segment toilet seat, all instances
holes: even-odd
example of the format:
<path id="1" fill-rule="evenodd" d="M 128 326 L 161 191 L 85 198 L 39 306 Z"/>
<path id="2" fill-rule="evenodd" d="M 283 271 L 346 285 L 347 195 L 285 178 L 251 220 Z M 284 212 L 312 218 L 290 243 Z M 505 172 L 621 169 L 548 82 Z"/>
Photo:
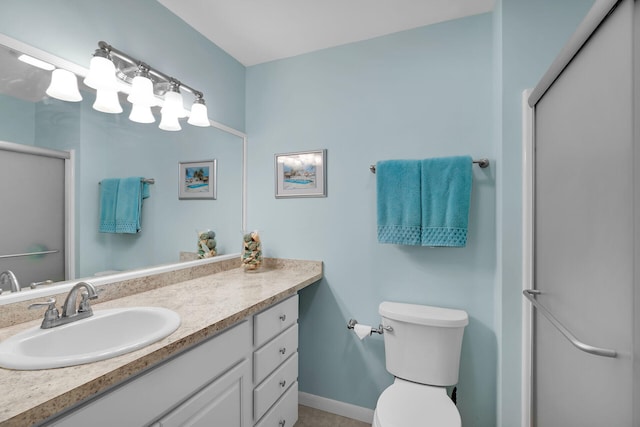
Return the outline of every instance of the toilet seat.
<path id="1" fill-rule="evenodd" d="M 374 414 L 374 420 L 373 427 L 461 427 L 461 419 L 457 408 L 446 392 L 446 388 L 414 383 L 396 378 L 394 383 L 382 392 L 378 400 Z"/>

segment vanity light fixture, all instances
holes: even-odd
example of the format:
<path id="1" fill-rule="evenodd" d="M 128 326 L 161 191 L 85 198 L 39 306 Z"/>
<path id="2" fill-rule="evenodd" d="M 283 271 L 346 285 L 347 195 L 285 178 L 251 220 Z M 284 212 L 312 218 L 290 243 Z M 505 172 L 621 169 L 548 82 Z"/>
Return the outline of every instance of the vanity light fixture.
<path id="1" fill-rule="evenodd" d="M 84 81 L 86 85 L 97 90 L 96 101 L 93 108 L 99 111 L 111 113 L 123 112 L 117 97 L 118 86 L 124 85 L 130 88 L 127 99 L 132 105 L 131 113 L 129 117 L 132 121 L 143 123 L 151 123 L 155 121 L 151 107 L 161 105 L 162 118 L 159 127 L 164 130 L 176 131 L 181 129 L 178 119 L 190 116 L 188 123 L 197 126 L 210 126 L 207 111 L 202 92 L 198 91 L 174 78 L 170 77 L 104 42 L 100 41 L 91 61 L 89 74 Z M 190 113 L 184 108 L 181 90 L 192 94 L 195 99 Z"/>

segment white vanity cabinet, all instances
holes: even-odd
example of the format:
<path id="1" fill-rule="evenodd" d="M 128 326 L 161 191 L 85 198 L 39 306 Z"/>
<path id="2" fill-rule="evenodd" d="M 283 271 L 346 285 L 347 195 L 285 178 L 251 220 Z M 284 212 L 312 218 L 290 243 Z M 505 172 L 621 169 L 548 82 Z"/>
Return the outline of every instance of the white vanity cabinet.
<path id="1" fill-rule="evenodd" d="M 168 361 L 142 374 L 53 421 L 45 425 L 59 427 L 102 426 L 144 426 L 165 427 L 186 425 L 201 426 L 250 427 L 252 423 L 251 393 L 252 387 L 251 357 L 252 349 L 252 323 L 246 320 Z"/>
<path id="2" fill-rule="evenodd" d="M 186 426 L 255 427 L 289 427 L 295 424 L 298 414 L 298 298 L 297 294 L 237 324 L 204 342 L 129 380 L 44 424 L 57 427 L 78 427 L 90 425 L 94 427 L 131 426 L 171 427 Z"/>
<path id="3" fill-rule="evenodd" d="M 253 367 L 253 416 L 257 427 L 289 427 L 294 425 L 298 417 L 298 353 L 298 296 L 295 295 L 253 316 L 254 336 Z"/>

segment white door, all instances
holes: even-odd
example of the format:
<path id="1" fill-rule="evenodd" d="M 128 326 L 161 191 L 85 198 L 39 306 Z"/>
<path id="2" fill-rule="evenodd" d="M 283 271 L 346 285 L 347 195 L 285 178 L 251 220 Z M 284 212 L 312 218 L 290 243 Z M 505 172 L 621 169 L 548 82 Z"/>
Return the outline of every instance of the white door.
<path id="1" fill-rule="evenodd" d="M 625 0 L 607 17 L 536 105 L 534 124 L 535 143 L 534 166 L 534 287 L 539 294 L 530 295 L 542 308 L 533 309 L 533 382 L 532 413 L 533 425 L 540 427 L 576 426 L 585 427 L 634 427 L 633 403 L 638 404 L 638 396 L 634 395 L 633 364 L 634 286 L 637 292 L 634 264 L 639 248 L 637 209 L 640 204 L 637 167 L 640 147 L 634 134 L 633 38 L 634 0 Z M 555 326 L 544 314 L 550 314 L 557 322 Z"/>

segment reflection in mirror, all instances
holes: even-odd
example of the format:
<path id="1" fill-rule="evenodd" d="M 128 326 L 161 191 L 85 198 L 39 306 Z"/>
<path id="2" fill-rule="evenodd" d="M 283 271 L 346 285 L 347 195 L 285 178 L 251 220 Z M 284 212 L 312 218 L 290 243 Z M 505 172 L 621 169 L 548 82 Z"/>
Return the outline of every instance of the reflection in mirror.
<path id="1" fill-rule="evenodd" d="M 80 84 L 83 100 L 79 102 L 64 102 L 45 95 L 52 73 L 19 61 L 18 57 L 24 52 L 82 76 L 86 75 L 86 69 L 1 35 L 0 62 L 0 141 L 72 154 L 75 176 L 71 178 L 75 203 L 66 220 L 74 219 L 75 224 L 70 231 L 72 239 L 68 244 L 71 252 L 66 261 L 73 268 L 65 273 L 28 277 L 23 280 L 16 274 L 23 288 L 30 289 L 30 283 L 51 280 L 55 282 L 180 262 L 181 253 L 186 252 L 192 260 L 198 249 L 198 230 L 215 230 L 218 255 L 238 253 L 240 232 L 244 227 L 244 153 L 247 138 L 243 133 L 214 122 L 212 127 L 202 128 L 184 124 L 180 132 L 169 132 L 158 129 L 159 111 L 154 108 L 155 124 L 134 123 L 128 119 L 131 106 L 122 98 L 123 113 L 107 114 L 93 110 L 95 91 Z M 98 231 L 100 212 L 100 182 L 109 178 L 133 177 L 151 178 L 155 183 L 149 187 L 150 197 L 144 199 L 141 212 L 141 232 L 134 234 L 102 233 Z M 178 199 L 178 162 L 196 162 L 215 158 L 217 166 L 216 200 Z M 0 188 L 0 197 L 4 200 L 8 192 L 30 193 L 21 183 L 24 176 L 34 177 L 36 181 L 28 184 L 45 186 L 51 178 L 40 167 L 26 167 L 18 176 Z M 41 215 L 30 219 L 30 229 L 62 228 L 63 224 L 43 225 L 49 211 L 49 201 L 28 213 Z M 50 247 L 38 241 L 38 232 L 34 239 L 16 239 L 13 249 L 1 248 L 16 254 Z M 14 226 L 7 216 L 5 203 L 0 215 L 0 228 L 3 236 Z M 12 258 L 0 259 L 0 271 L 12 269 Z"/>

